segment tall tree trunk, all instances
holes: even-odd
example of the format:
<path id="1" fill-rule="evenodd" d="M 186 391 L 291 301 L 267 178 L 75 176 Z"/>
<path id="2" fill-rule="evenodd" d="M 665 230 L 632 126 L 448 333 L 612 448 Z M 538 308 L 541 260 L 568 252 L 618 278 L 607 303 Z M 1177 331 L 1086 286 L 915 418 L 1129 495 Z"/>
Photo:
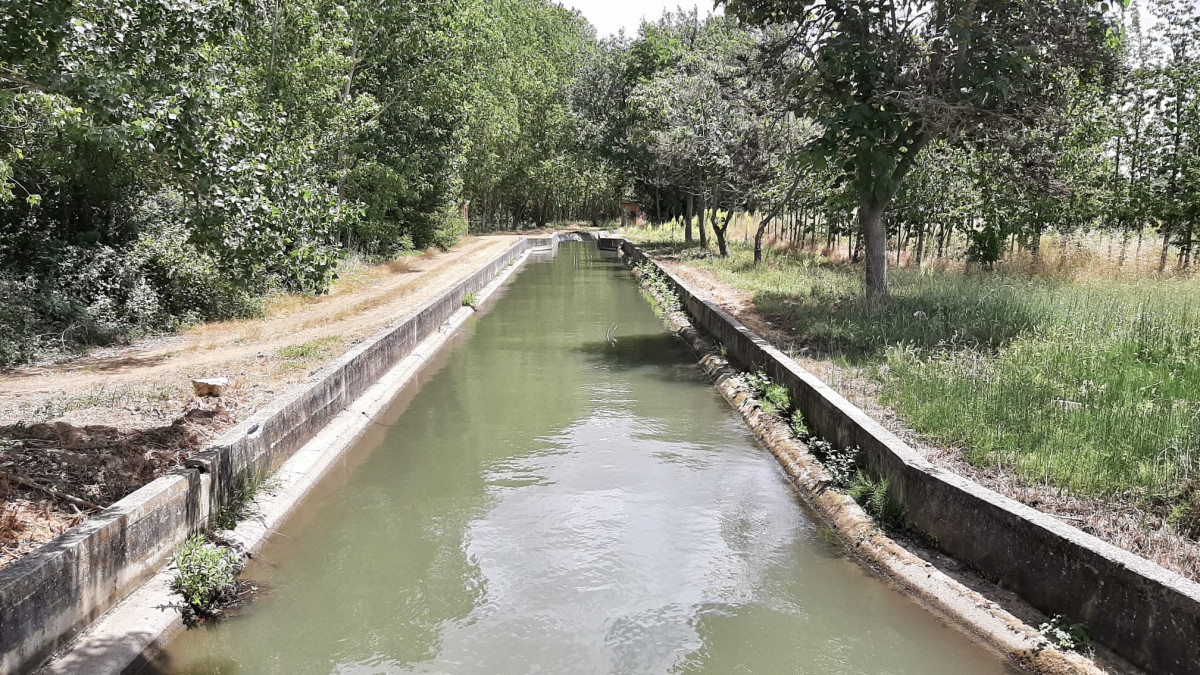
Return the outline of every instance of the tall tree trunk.
<path id="1" fill-rule="evenodd" d="M 699 239 L 701 247 L 707 249 L 708 245 L 706 228 L 707 206 L 707 194 L 702 192 L 701 197 L 698 225 L 699 229 Z"/>
<path id="2" fill-rule="evenodd" d="M 686 198 L 686 217 L 684 230 L 685 232 L 685 243 L 690 246 L 693 242 L 693 227 L 694 205 L 694 196 L 689 193 Z"/>
<path id="3" fill-rule="evenodd" d="M 887 201 L 878 199 L 873 195 L 864 195 L 861 199 L 858 213 L 860 228 L 864 239 L 866 270 L 866 295 L 871 300 L 884 300 L 888 299 L 887 250 L 887 234 L 883 218 L 883 214 Z"/>
<path id="4" fill-rule="evenodd" d="M 723 257 L 728 257 L 729 255 L 726 239 L 726 234 L 731 220 L 734 214 L 734 207 L 731 205 L 730 209 L 725 218 L 722 225 L 718 225 L 716 217 L 714 216 L 713 230 L 717 243 L 719 255 Z"/>
<path id="5" fill-rule="evenodd" d="M 924 250 L 926 239 L 927 222 L 923 221 L 919 225 L 915 254 L 915 260 L 918 271 L 923 265 Z"/>
<path id="6" fill-rule="evenodd" d="M 1163 232 L 1163 242 L 1158 269 L 1158 273 L 1161 274 L 1165 272 L 1166 264 L 1168 256 L 1170 244 L 1170 230 L 1164 227 Z"/>
<path id="7" fill-rule="evenodd" d="M 784 197 L 781 201 L 766 214 L 760 222 L 755 235 L 754 258 L 754 265 L 761 263 L 762 253 L 762 242 L 764 233 L 771 220 L 777 216 L 779 212 L 789 204 L 799 184 L 802 174 L 798 173 L 792 183 Z"/>

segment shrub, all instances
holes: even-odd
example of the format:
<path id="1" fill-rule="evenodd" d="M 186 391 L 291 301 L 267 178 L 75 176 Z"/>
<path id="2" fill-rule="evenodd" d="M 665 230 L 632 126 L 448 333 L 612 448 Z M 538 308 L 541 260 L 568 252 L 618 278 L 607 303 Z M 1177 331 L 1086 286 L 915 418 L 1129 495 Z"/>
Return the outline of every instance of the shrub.
<path id="1" fill-rule="evenodd" d="M 446 207 L 434 215 L 432 233 L 429 243 L 444 250 L 449 250 L 459 242 L 467 233 L 467 223 L 453 207 Z"/>
<path id="2" fill-rule="evenodd" d="M 231 602 L 236 595 L 236 575 L 240 570 L 240 560 L 237 554 L 229 548 L 207 543 L 202 535 L 193 535 L 175 551 L 172 561 L 178 570 L 171 584 L 172 591 L 182 596 L 190 611 L 198 616 L 211 616 L 219 613 L 221 607 Z"/>

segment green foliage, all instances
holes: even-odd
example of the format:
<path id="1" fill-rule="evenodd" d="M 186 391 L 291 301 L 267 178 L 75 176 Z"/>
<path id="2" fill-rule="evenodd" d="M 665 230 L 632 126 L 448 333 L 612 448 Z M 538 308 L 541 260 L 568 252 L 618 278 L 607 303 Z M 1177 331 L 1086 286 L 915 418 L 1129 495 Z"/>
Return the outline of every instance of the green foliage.
<path id="1" fill-rule="evenodd" d="M 832 485 L 837 488 L 848 489 L 855 483 L 856 476 L 859 472 L 858 467 L 858 459 L 859 451 L 858 447 L 838 448 L 828 441 L 812 435 L 804 436 L 797 434 L 797 438 L 803 440 L 811 451 L 823 465 L 830 476 Z"/>
<path id="2" fill-rule="evenodd" d="M 995 148 L 1004 134 L 1035 126 L 1050 112 L 1065 107 L 1072 84 L 1100 81 L 1115 68 L 1114 30 L 1107 2 L 1042 0 L 917 3 L 882 4 L 868 0 L 838 0 L 810 6 L 783 0 L 725 0 L 730 15 L 761 28 L 768 37 L 761 51 L 761 72 L 779 85 L 780 97 L 795 114 L 815 120 L 822 131 L 805 147 L 804 160 L 816 170 L 834 169 L 838 182 L 856 196 L 866 252 L 866 293 L 876 298 L 887 296 L 887 237 L 882 215 L 924 149 L 936 140 Z"/>
<path id="3" fill-rule="evenodd" d="M 477 302 L 477 297 L 474 292 L 470 292 L 465 294 L 462 300 L 462 306 L 467 307 L 476 308 Z"/>
<path id="4" fill-rule="evenodd" d="M 189 610 L 197 616 L 212 616 L 232 600 L 236 590 L 236 575 L 240 570 L 240 560 L 237 554 L 229 548 L 209 543 L 200 535 L 193 535 L 175 551 L 172 561 L 177 570 L 171 584 L 172 591 L 180 595 L 188 605 Z"/>
<path id="5" fill-rule="evenodd" d="M 638 264 L 635 268 L 641 278 L 642 283 L 656 300 L 657 304 L 662 311 L 668 314 L 682 310 L 682 304 L 672 285 L 664 275 L 660 273 L 656 267 L 648 262 Z"/>
<path id="6" fill-rule="evenodd" d="M 998 229 L 989 225 L 979 230 L 968 232 L 969 243 L 965 253 L 967 261 L 980 264 L 987 268 L 991 267 L 1000 260 L 1003 254 L 1005 241 Z"/>
<path id="7" fill-rule="evenodd" d="M 0 8 L 0 25 L 12 38 L 0 49 L 0 231 L 0 365 L 29 361 L 48 351 L 119 341 L 204 320 L 254 314 L 260 297 L 272 292 L 324 293 L 346 249 L 380 259 L 431 246 L 449 249 L 467 232 L 459 210 L 472 147 L 538 169 L 511 176 L 511 184 L 553 175 L 541 194 L 570 195 L 579 188 L 585 165 L 557 164 L 545 157 L 547 138 L 562 149 L 575 147 L 568 102 L 570 85 L 593 38 L 580 17 L 542 0 L 469 0 L 459 3 L 239 3 L 226 0 L 187 0 L 176 4 L 86 1 L 10 3 Z M 515 108 L 533 135 L 513 140 L 502 125 L 479 146 L 470 140 L 515 94 Z M 501 59 L 488 58 L 496 44 L 519 50 Z M 495 42 L 493 30 L 515 39 Z M 473 96 L 486 88 L 495 98 Z M 536 58 L 539 71 L 525 71 Z"/>
<path id="8" fill-rule="evenodd" d="M 1039 627 L 1039 632 L 1059 648 L 1077 651 L 1090 654 L 1094 651 L 1093 641 L 1088 634 L 1086 624 L 1069 622 L 1066 618 L 1060 615 L 1056 615 L 1048 622 L 1042 623 Z"/>
<path id="9" fill-rule="evenodd" d="M 279 359 L 305 361 L 325 356 L 337 350 L 341 346 L 343 339 L 339 336 L 328 336 L 306 342 L 287 346 L 280 349 L 275 353 Z"/>
<path id="10" fill-rule="evenodd" d="M 774 382 L 764 371 L 760 370 L 755 373 L 748 373 L 743 376 L 743 381 L 756 398 L 760 399 L 760 404 L 764 413 L 779 415 L 783 417 L 790 417 L 792 408 L 789 394 L 786 388 Z"/>
<path id="11" fill-rule="evenodd" d="M 890 485 L 888 479 L 876 480 L 859 469 L 854 475 L 847 489 L 848 494 L 878 523 L 882 526 L 891 527 L 897 527 L 903 524 L 903 509 L 893 501 L 889 493 Z"/>
<path id="12" fill-rule="evenodd" d="M 260 472 L 248 471 L 238 478 L 230 493 L 224 506 L 212 516 L 212 524 L 214 528 L 221 530 L 231 530 L 236 528 L 237 524 L 246 518 L 251 504 L 263 488 L 267 480 L 267 474 Z"/>

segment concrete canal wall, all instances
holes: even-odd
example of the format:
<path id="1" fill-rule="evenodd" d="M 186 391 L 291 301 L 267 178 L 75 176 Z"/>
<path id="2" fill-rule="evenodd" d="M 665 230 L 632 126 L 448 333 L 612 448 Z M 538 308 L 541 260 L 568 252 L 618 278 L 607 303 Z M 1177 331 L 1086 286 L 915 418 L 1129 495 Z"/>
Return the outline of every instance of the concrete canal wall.
<path id="1" fill-rule="evenodd" d="M 903 507 L 906 519 L 950 555 L 1010 589 L 1047 615 L 1059 614 L 1088 624 L 1089 635 L 1132 663 L 1153 673 L 1200 675 L 1200 585 L 956 474 L 937 468 L 847 400 L 719 307 L 699 298 L 680 280 L 627 241 L 621 247 L 626 254 L 654 265 L 670 281 L 695 323 L 725 346 L 729 356 L 748 369 L 761 369 L 790 392 L 791 399 L 810 427 L 840 448 L 859 447 L 869 472 L 889 480 L 893 499 Z"/>
<path id="2" fill-rule="evenodd" d="M 218 441 L 187 460 L 185 468 L 159 478 L 0 572 L 0 674 L 29 672 L 154 575 L 184 538 L 205 528 L 210 514 L 222 506 L 243 475 L 273 472 L 424 339 L 437 331 L 462 305 L 463 297 L 480 290 L 524 253 L 532 249 L 555 249 L 561 240 L 594 240 L 590 234 L 571 234 L 522 239 L 434 299 L 409 314 L 394 327 L 381 331 L 223 435 Z"/>

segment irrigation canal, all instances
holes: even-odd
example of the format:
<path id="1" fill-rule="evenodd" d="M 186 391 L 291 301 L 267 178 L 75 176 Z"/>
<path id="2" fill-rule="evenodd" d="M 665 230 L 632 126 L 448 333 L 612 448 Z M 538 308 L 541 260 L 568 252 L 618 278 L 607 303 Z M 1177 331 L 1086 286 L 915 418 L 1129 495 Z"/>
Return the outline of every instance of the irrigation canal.
<path id="1" fill-rule="evenodd" d="M 146 669 L 151 672 L 201 674 L 400 673 L 862 673 L 979 674 L 1011 672 L 1004 662 L 860 566 L 804 507 L 775 461 L 705 378 L 687 346 L 664 328 L 625 267 L 593 244 L 566 244 L 554 259 L 529 263 L 488 311 L 471 320 L 458 340 L 392 406 L 382 420 L 315 489 L 242 575 L 263 584 L 260 598 L 231 619 L 184 632 Z"/>

